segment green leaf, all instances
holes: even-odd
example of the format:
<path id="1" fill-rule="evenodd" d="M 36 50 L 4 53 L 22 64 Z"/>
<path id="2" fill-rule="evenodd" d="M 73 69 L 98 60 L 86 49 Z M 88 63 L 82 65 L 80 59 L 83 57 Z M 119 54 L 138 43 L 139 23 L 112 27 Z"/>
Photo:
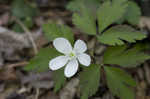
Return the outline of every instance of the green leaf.
<path id="1" fill-rule="evenodd" d="M 80 78 L 80 85 L 81 95 L 82 93 L 81 99 L 88 99 L 88 97 L 93 95 L 94 94 L 95 94 L 98 89 L 100 81 L 100 66 L 95 64 L 93 64 L 88 67 L 86 67 L 83 71 L 82 73 L 81 71 Z"/>
<path id="2" fill-rule="evenodd" d="M 69 2 L 66 8 L 71 11 L 80 11 L 80 4 L 84 1 L 82 0 L 73 0 Z"/>
<path id="3" fill-rule="evenodd" d="M 20 25 L 15 23 L 12 28 L 13 30 L 14 31 L 20 33 L 24 33 L 24 31 Z"/>
<path id="4" fill-rule="evenodd" d="M 135 46 L 138 50 L 145 51 L 149 50 L 150 49 L 150 45 L 149 42 L 145 41 L 147 42 L 144 42 L 136 43 Z"/>
<path id="5" fill-rule="evenodd" d="M 11 11 L 14 17 L 15 16 L 18 18 L 20 18 L 33 17 L 37 15 L 38 11 L 37 7 L 32 5 L 28 3 L 24 0 L 14 0 L 12 4 L 12 7 Z"/>
<path id="6" fill-rule="evenodd" d="M 64 25 L 60 25 L 53 23 L 48 23 L 43 25 L 43 30 L 45 34 L 45 36 L 49 41 L 53 41 L 54 39 L 59 37 L 63 37 L 67 39 L 71 42 L 73 43 L 74 39 L 73 33 L 71 29 L 72 28 L 67 27 L 69 26 Z"/>
<path id="7" fill-rule="evenodd" d="M 128 0 L 113 0 L 112 2 L 110 1 L 104 2 L 100 7 L 97 12 L 98 22 L 99 28 L 99 32 L 101 32 L 110 25 L 116 22 L 123 16 L 126 11 L 126 9 L 128 5 L 126 2 Z"/>
<path id="8" fill-rule="evenodd" d="M 64 68 L 60 69 L 56 71 L 54 71 L 54 91 L 57 92 L 58 92 L 65 83 L 66 81 L 66 77 L 64 75 Z"/>
<path id="9" fill-rule="evenodd" d="M 119 26 L 115 26 L 111 28 L 106 31 L 101 35 L 98 36 L 98 38 L 99 42 L 110 45 L 122 45 L 124 44 L 123 40 L 128 42 L 133 43 L 137 41 L 135 40 L 141 40 L 145 38 L 146 36 L 145 34 L 135 30 L 135 29 L 132 28 L 128 26 L 124 25 L 120 26 L 122 25 L 117 25 Z"/>
<path id="10" fill-rule="evenodd" d="M 126 21 L 131 24 L 134 25 L 140 24 L 139 23 L 139 22 L 141 14 L 141 10 L 139 6 L 134 2 L 132 1 L 128 1 L 128 6 L 126 12 L 122 18 L 120 18 L 122 19 L 118 21 L 122 21 L 120 23 L 124 22 L 125 21 Z"/>
<path id="11" fill-rule="evenodd" d="M 75 11 L 73 12 L 77 11 L 75 12 L 80 12 L 80 8 L 81 6 L 85 6 L 91 9 L 92 10 L 96 10 L 96 7 L 97 9 L 100 4 L 100 1 L 102 0 L 73 0 L 69 2 L 67 6 L 67 9 L 71 11 Z"/>
<path id="12" fill-rule="evenodd" d="M 126 11 L 125 17 L 127 21 L 131 24 L 135 25 L 139 24 L 140 16 L 141 16 L 141 12 L 140 7 L 135 3 L 136 2 L 130 1 L 128 3 L 127 13 Z"/>
<path id="13" fill-rule="evenodd" d="M 51 48 L 52 49 L 48 48 L 42 48 L 34 58 L 30 60 L 29 64 L 27 66 L 26 65 L 24 69 L 28 71 L 32 71 L 43 72 L 48 70 L 48 66 L 49 62 L 52 58 L 54 58 L 59 55 L 60 55 L 55 49 Z"/>
<path id="14" fill-rule="evenodd" d="M 149 59 L 150 59 L 150 55 L 144 54 L 146 53 L 141 52 L 141 49 L 135 46 L 135 47 L 129 49 L 129 48 L 126 47 L 128 46 L 117 46 L 113 47 L 109 47 L 104 54 L 104 61 L 103 59 L 104 64 L 114 64 L 119 65 L 123 67 L 134 67 L 140 64 Z"/>
<path id="15" fill-rule="evenodd" d="M 81 13 L 80 14 L 76 13 L 73 14 L 73 24 L 75 24 L 77 28 L 81 29 L 81 31 L 90 35 L 96 35 L 96 19 L 93 15 L 89 9 L 84 6 L 82 6 L 81 9 Z"/>
<path id="16" fill-rule="evenodd" d="M 131 87 L 135 87 L 136 86 L 136 82 L 132 79 L 132 77 L 122 70 L 118 68 L 105 66 L 104 69 L 106 73 L 107 84 L 111 92 L 115 95 L 116 95 L 122 99 L 135 99 L 135 93 Z"/>
<path id="17" fill-rule="evenodd" d="M 24 22 L 23 23 L 27 28 L 31 28 L 33 26 L 33 22 L 31 18 L 29 17 L 26 18 L 20 21 Z M 12 28 L 15 32 L 24 33 L 24 31 L 20 25 L 16 23 L 15 23 Z"/>

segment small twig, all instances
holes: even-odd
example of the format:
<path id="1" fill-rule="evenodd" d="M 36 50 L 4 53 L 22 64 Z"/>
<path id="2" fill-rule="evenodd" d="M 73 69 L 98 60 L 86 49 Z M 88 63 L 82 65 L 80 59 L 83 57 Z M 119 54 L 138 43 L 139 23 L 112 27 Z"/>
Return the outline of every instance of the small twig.
<path id="1" fill-rule="evenodd" d="M 35 99 L 39 99 L 40 91 L 40 89 L 38 88 L 36 88 L 36 92 Z"/>
<path id="2" fill-rule="evenodd" d="M 32 34 L 28 29 L 20 20 L 15 17 L 12 18 L 17 22 L 15 23 L 17 23 L 21 26 L 25 33 L 28 35 L 29 39 L 30 40 L 33 47 L 33 48 L 35 55 L 38 53 L 37 47 L 32 36 Z"/>
<path id="3" fill-rule="evenodd" d="M 24 66 L 28 64 L 28 62 L 24 61 L 25 62 L 21 62 L 8 65 L 9 68 L 12 68 L 20 66 Z"/>
<path id="4" fill-rule="evenodd" d="M 16 93 L 20 94 L 27 93 L 25 92 L 30 92 L 31 88 L 27 88 L 24 86 Z"/>

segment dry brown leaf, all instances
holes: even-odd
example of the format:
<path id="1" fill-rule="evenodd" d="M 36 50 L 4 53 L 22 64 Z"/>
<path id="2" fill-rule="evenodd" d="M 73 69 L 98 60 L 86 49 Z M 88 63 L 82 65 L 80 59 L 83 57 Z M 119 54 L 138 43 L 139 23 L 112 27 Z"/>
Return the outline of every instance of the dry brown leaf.
<path id="1" fill-rule="evenodd" d="M 78 84 L 79 84 L 79 79 L 78 78 L 74 78 L 69 82 L 67 83 L 65 87 L 61 90 L 59 95 L 60 97 L 60 99 L 73 99 L 76 93 Z"/>
<path id="2" fill-rule="evenodd" d="M 143 17 L 140 18 L 139 27 L 142 28 L 148 28 L 150 31 L 150 17 L 141 16 Z"/>
<path id="3" fill-rule="evenodd" d="M 9 30 L 3 27 L 0 27 L 0 66 L 2 66 L 5 59 L 6 60 L 17 60 L 18 58 L 15 52 L 18 51 L 19 51 L 25 48 L 31 48 L 32 46 L 30 41 L 27 35 L 24 33 L 20 34 L 22 33 L 17 33 Z M 32 35 L 34 39 L 37 39 L 41 34 L 41 32 L 36 32 L 38 33 L 33 33 L 33 35 Z"/>

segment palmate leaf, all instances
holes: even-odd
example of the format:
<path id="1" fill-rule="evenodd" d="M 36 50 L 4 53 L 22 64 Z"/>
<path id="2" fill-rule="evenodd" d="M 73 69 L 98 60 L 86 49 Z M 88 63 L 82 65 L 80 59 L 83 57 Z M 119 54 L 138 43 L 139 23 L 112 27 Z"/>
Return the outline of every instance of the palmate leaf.
<path id="1" fill-rule="evenodd" d="M 135 99 L 135 94 L 132 88 L 129 87 L 134 87 L 136 86 L 136 82 L 132 79 L 132 77 L 122 70 L 118 68 L 112 67 L 110 67 L 104 66 L 104 69 L 106 73 L 107 84 L 111 92 L 115 95 L 116 95 L 122 99 Z"/>
<path id="2" fill-rule="evenodd" d="M 115 26 L 111 28 L 106 31 L 101 35 L 98 36 L 98 40 L 102 43 L 110 45 L 122 45 L 124 44 L 123 40 L 131 43 L 136 42 L 136 40 L 141 40 L 145 38 L 146 36 L 145 34 L 138 31 L 137 31 L 131 27 L 130 27 L 126 25 L 117 25 L 119 26 Z"/>
<path id="3" fill-rule="evenodd" d="M 150 59 L 150 55 L 144 54 L 146 53 L 141 52 L 141 49 L 135 46 L 135 47 L 128 49 L 127 50 L 127 46 L 123 45 L 125 46 L 121 46 L 109 47 L 104 54 L 104 61 L 103 59 L 104 64 L 114 64 L 119 65 L 123 67 L 134 67 L 140 64 L 149 59 Z"/>
<path id="4" fill-rule="evenodd" d="M 30 60 L 29 64 L 27 66 L 26 65 L 24 69 L 28 71 L 30 71 L 43 72 L 48 70 L 48 66 L 49 62 L 52 58 L 54 58 L 59 55 L 60 55 L 55 49 L 51 48 L 52 49 L 48 48 L 42 48 L 34 58 Z"/>
<path id="5" fill-rule="evenodd" d="M 107 27 L 115 22 L 116 22 L 123 16 L 126 11 L 126 9 L 128 6 L 129 5 L 125 2 L 128 0 L 112 0 L 112 2 L 110 1 L 104 2 L 100 7 L 97 12 L 98 22 L 99 28 L 99 32 L 101 32 Z"/>
<path id="6" fill-rule="evenodd" d="M 81 31 L 90 35 L 96 35 L 96 20 L 95 16 L 93 16 L 92 12 L 87 8 L 83 5 L 82 7 L 81 5 L 81 13 L 80 14 L 78 13 L 74 13 L 73 16 L 73 24 L 75 24 L 77 28 L 79 28 Z"/>
<path id="7" fill-rule="evenodd" d="M 66 77 L 64 75 L 64 68 L 63 68 L 61 69 L 60 69 L 56 71 L 54 71 L 54 91 L 57 92 L 59 91 L 61 87 L 65 84 L 66 80 Z"/>
<path id="8" fill-rule="evenodd" d="M 95 64 L 93 64 L 88 67 L 86 67 L 83 71 L 82 73 L 81 71 L 80 78 L 80 85 L 81 95 L 82 93 L 81 99 L 88 99 L 88 97 L 93 95 L 94 94 L 95 94 L 98 89 L 100 81 L 100 66 Z"/>
<path id="9" fill-rule="evenodd" d="M 70 27 L 69 27 L 65 25 L 59 25 L 52 22 L 50 23 L 48 23 L 43 25 L 43 29 L 45 36 L 47 39 L 47 40 L 52 41 L 56 38 L 61 37 L 63 37 L 67 39 L 71 42 L 73 43 L 74 39 L 73 33 Z"/>

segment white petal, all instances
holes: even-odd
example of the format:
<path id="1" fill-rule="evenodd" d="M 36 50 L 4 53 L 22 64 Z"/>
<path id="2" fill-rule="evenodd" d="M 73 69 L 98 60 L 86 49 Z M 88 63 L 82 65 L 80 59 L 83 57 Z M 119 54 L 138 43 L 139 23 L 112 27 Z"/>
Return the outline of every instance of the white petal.
<path id="1" fill-rule="evenodd" d="M 79 65 L 77 60 L 75 59 L 74 59 L 70 61 L 65 68 L 65 75 L 66 77 L 70 77 L 74 75 L 77 71 L 78 69 L 78 65 Z"/>
<path id="2" fill-rule="evenodd" d="M 86 43 L 85 42 L 81 40 L 77 40 L 75 43 L 74 48 L 74 50 L 80 53 L 82 53 L 86 51 L 87 49 Z"/>
<path id="3" fill-rule="evenodd" d="M 81 64 L 85 66 L 89 66 L 91 62 L 91 57 L 88 55 L 84 53 L 78 55 L 78 59 Z"/>
<path id="4" fill-rule="evenodd" d="M 53 59 L 49 62 L 49 67 L 51 70 L 55 70 L 59 69 L 65 65 L 68 61 L 68 57 L 64 56 L 59 56 Z"/>
<path id="5" fill-rule="evenodd" d="M 56 49 L 57 50 L 62 53 L 66 54 L 71 52 L 72 51 L 72 47 L 70 43 L 67 39 L 63 38 L 56 38 L 53 42 L 53 44 Z"/>

